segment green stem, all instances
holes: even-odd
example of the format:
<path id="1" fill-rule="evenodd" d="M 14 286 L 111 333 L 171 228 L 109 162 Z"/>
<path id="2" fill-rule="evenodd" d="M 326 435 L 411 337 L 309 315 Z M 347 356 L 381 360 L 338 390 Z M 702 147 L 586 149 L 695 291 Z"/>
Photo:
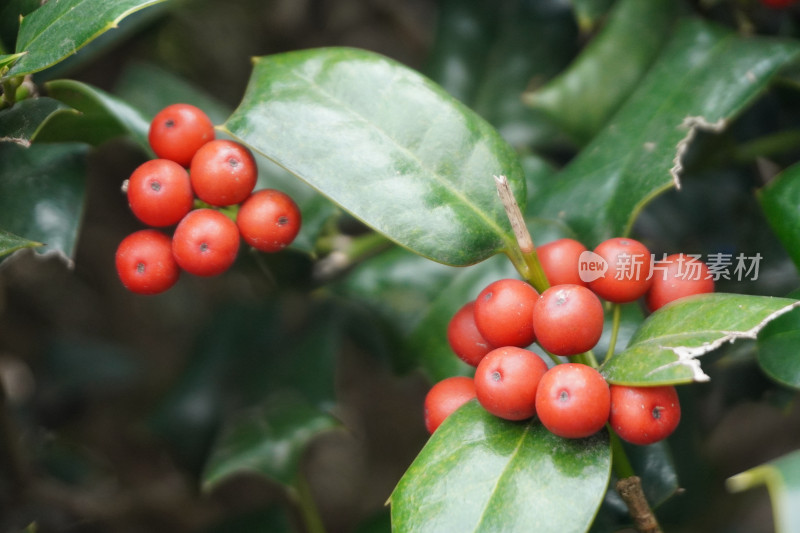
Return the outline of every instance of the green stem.
<path id="1" fill-rule="evenodd" d="M 605 356 L 604 361 L 608 360 L 614 355 L 621 321 L 621 305 L 615 302 L 612 306 L 612 324 L 611 335 L 607 352 Z"/>
<path id="2" fill-rule="evenodd" d="M 635 475 L 635 472 L 627 456 L 627 454 L 619 437 L 609 425 L 608 430 L 610 435 L 610 439 L 612 452 L 612 466 L 616 475 L 620 479 L 631 477 Z"/>
<path id="3" fill-rule="evenodd" d="M 306 533 L 325 533 L 325 528 L 318 509 L 311 492 L 310 486 L 306 478 L 302 473 L 298 473 L 296 481 L 292 493 L 293 498 L 302 518 Z"/>

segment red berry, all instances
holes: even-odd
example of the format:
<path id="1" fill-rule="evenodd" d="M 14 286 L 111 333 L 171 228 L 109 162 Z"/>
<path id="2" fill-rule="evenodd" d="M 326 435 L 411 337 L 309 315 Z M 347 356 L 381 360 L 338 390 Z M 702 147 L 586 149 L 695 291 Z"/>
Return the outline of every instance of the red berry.
<path id="1" fill-rule="evenodd" d="M 648 309 L 652 312 L 669 303 L 680 298 L 696 294 L 710 293 L 714 291 L 714 282 L 710 275 L 707 265 L 697 258 L 680 254 L 674 254 L 654 263 L 653 268 L 652 284 L 646 295 L 645 302 Z"/>
<path id="2" fill-rule="evenodd" d="M 492 345 L 498 347 L 509 346 L 526 347 L 536 340 L 531 319 L 533 308 L 539 296 L 536 290 L 526 282 L 516 279 L 502 279 L 491 283 L 481 291 L 475 301 L 474 313 L 476 324 L 482 336 Z"/>
<path id="3" fill-rule="evenodd" d="M 585 282 L 581 280 L 579 273 L 579 258 L 582 253 L 587 251 L 586 247 L 578 241 L 570 238 L 562 238 L 536 248 L 537 255 L 548 280 L 551 285 L 572 284 L 587 286 Z"/>
<path id="4" fill-rule="evenodd" d="M 652 256 L 647 247 L 638 241 L 627 238 L 611 238 L 599 244 L 594 251 L 606 261 L 608 268 L 604 275 L 590 282 L 588 287 L 599 296 L 611 302 L 622 303 L 635 301 L 646 293 L 652 282 L 651 275 Z"/>
<path id="5" fill-rule="evenodd" d="M 608 420 L 610 409 L 610 394 L 609 387 L 602 375 L 592 367 L 582 364 L 566 363 L 552 367 L 541 379 L 536 396 L 536 412 L 543 425 L 554 434 L 566 438 L 580 438 L 587 437 L 599 431 Z"/>
<path id="6" fill-rule="evenodd" d="M 189 166 L 194 155 L 201 146 L 215 138 L 215 133 L 213 124 L 207 115 L 197 107 L 187 104 L 174 104 L 166 107 L 156 114 L 150 125 L 148 137 L 150 146 L 159 158 L 169 159 L 185 167 Z"/>
<path id="7" fill-rule="evenodd" d="M 604 323 L 604 314 L 602 302 L 592 291 L 580 285 L 567 284 L 550 287 L 542 293 L 533 310 L 533 325 L 537 342 L 543 349 L 560 356 L 570 356 L 591 350 L 598 342 L 602 334 Z"/>
<path id="8" fill-rule="evenodd" d="M 636 387 L 611 385 L 611 410 L 609 422 L 613 430 L 618 434 L 620 438 L 632 444 L 645 445 L 655 443 L 668 437 L 677 427 L 680 421 L 681 412 L 677 390 L 671 386 Z"/>
<path id="9" fill-rule="evenodd" d="M 289 195 L 273 189 L 265 189 L 252 193 L 240 206 L 237 217 L 237 224 L 242 237 L 247 244 L 263 252 L 276 252 L 291 244 L 299 232 L 302 220 L 301 213 L 297 205 Z"/>
<path id="10" fill-rule="evenodd" d="M 188 173 L 186 169 L 173 161 L 165 159 L 154 159 L 146 162 L 135 169 L 128 180 L 127 195 L 130 207 L 135 216 L 147 225 L 158 227 L 175 225 L 192 209 L 194 197 Z"/>
<path id="11" fill-rule="evenodd" d="M 486 410 L 496 416 L 509 420 L 522 420 L 532 417 L 535 413 L 535 400 L 540 380 L 547 370 L 547 364 L 535 353 L 522 348 L 509 346 L 495 349 L 488 353 L 478 364 L 474 378 L 477 399 Z"/>
<path id="12" fill-rule="evenodd" d="M 236 142 L 228 140 L 214 140 L 205 144 L 198 150 L 191 162 L 190 173 L 192 186 L 196 195 L 202 200 L 214 206 L 225 206 L 237 204 L 245 200 L 252 192 L 256 184 L 258 173 L 256 161 L 248 148 Z"/>
<path id="13" fill-rule="evenodd" d="M 212 276 L 220 274 L 229 268 L 236 259 L 240 242 L 238 229 L 233 221 L 220 212 L 210 209 L 197 209 L 186 215 L 177 226 L 173 235 L 172 250 L 175 259 L 181 268 L 192 274 L 199 276 Z"/>
<path id="14" fill-rule="evenodd" d="M 473 301 L 465 304 L 455 313 L 448 324 L 447 333 L 448 344 L 457 356 L 469 365 L 476 367 L 485 355 L 494 348 L 480 333 L 475 323 L 474 312 L 475 303 Z"/>
<path id="15" fill-rule="evenodd" d="M 159 231 L 150 229 L 135 232 L 123 239 L 117 249 L 115 257 L 116 268 L 122 284 L 130 291 L 140 294 L 156 294 L 165 291 L 174 285 L 179 278 L 180 270 L 172 255 L 170 238 Z"/>
<path id="16" fill-rule="evenodd" d="M 468 401 L 476 397 L 475 385 L 472 378 L 459 376 L 447 378 L 438 382 L 428 391 L 424 403 L 424 420 L 428 432 L 432 434 L 447 417 Z"/>

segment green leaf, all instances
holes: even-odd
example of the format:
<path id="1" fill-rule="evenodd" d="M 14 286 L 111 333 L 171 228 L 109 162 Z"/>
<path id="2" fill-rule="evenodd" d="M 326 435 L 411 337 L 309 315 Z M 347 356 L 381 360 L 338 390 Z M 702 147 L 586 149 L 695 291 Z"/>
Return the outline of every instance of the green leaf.
<path id="1" fill-rule="evenodd" d="M 571 0 L 576 20 L 581 31 L 585 33 L 593 29 L 606 14 L 614 3 L 614 0 Z"/>
<path id="2" fill-rule="evenodd" d="M 739 492 L 761 485 L 766 485 L 772 502 L 775 533 L 788 533 L 800 531 L 800 478 L 800 451 L 795 451 L 773 461 L 738 474 L 728 479 L 726 484 L 728 489 L 733 492 Z"/>
<path id="3" fill-rule="evenodd" d="M 491 415 L 473 400 L 451 415 L 437 430 L 400 480 L 390 498 L 393 530 L 398 533 L 456 531 L 486 532 L 509 531 L 524 531 L 569 533 L 587 531 L 603 498 L 610 475 L 611 457 L 608 435 L 604 431 L 586 439 L 570 440 L 555 436 L 535 420 L 523 423 L 505 421 Z"/>
<path id="4" fill-rule="evenodd" d="M 239 414 L 223 425 L 220 437 L 214 445 L 202 478 L 202 485 L 205 490 L 210 490 L 230 476 L 243 473 L 253 473 L 262 475 L 289 487 L 295 483 L 302 454 L 309 442 L 319 434 L 340 426 L 336 419 L 312 406 L 286 397 L 275 397 L 262 406 Z"/>
<path id="5" fill-rule="evenodd" d="M 728 343 L 741 339 L 756 339 L 757 334 L 772 320 L 800 305 L 800 301 L 785 298 L 717 293 L 683 298 L 665 306 L 648 317 L 632 338 L 624 351 L 608 360 L 602 367 L 602 372 L 610 383 L 630 385 L 647 385 L 674 384 L 708 380 L 708 376 L 703 372 L 698 358 Z"/>
<path id="6" fill-rule="evenodd" d="M 29 240 L 44 243 L 43 251 L 58 253 L 71 262 L 76 243 L 84 201 L 87 147 L 81 144 L 33 145 L 28 148 L 12 143 L 0 143 L 0 228 Z"/>
<path id="7" fill-rule="evenodd" d="M 591 41 L 569 68 L 541 89 L 525 93 L 523 99 L 531 107 L 545 111 L 567 132 L 580 143 L 584 143 L 596 134 L 630 94 L 652 63 L 669 34 L 680 8 L 681 3 L 670 0 L 619 0 L 614 7 L 603 29 Z"/>
<path id="8" fill-rule="evenodd" d="M 539 216 L 564 220 L 590 249 L 606 238 L 625 234 L 645 204 L 653 197 L 679 182 L 682 157 L 698 128 L 721 129 L 746 106 L 756 98 L 779 68 L 798 56 L 798 43 L 757 38 L 746 38 L 696 20 L 687 20 L 679 26 L 666 48 L 633 94 L 600 134 L 564 169 L 550 187 L 540 192 L 529 212 L 536 212 Z"/>
<path id="9" fill-rule="evenodd" d="M 798 346 L 800 346 L 800 309 L 796 309 L 776 319 L 766 326 L 758 337 L 757 348 L 757 362 L 764 373 L 777 382 L 796 389 L 800 389 L 800 359 L 798 355 Z"/>
<path id="10" fill-rule="evenodd" d="M 9 71 L 8 76 L 16 76 L 34 73 L 45 69 L 63 60 L 108 30 L 115 29 L 121 20 L 133 13 L 164 0 L 61 0 L 48 2 L 22 19 L 17 38 L 16 53 L 26 53 Z"/>
<path id="11" fill-rule="evenodd" d="M 21 249 L 42 246 L 42 243 L 31 241 L 0 229 L 0 257 L 5 256 Z"/>
<path id="12" fill-rule="evenodd" d="M 5 67 L 9 67 L 20 58 L 25 54 L 19 53 L 17 54 L 8 54 L 0 55 L 0 74 Z"/>
<path id="13" fill-rule="evenodd" d="M 766 219 L 788 253 L 797 268 L 800 269 L 800 206 L 800 164 L 795 164 L 782 172 L 765 187 L 758 191 L 757 196 Z"/>
<path id="14" fill-rule="evenodd" d="M 13 107 L 0 111 L 0 142 L 14 142 L 23 146 L 28 146 L 38 134 L 46 121 L 57 115 L 74 114 L 74 110 L 52 98 L 43 97 L 27 99 L 16 103 Z"/>
<path id="15" fill-rule="evenodd" d="M 97 145 L 121 135 L 128 135 L 144 149 L 149 151 L 148 134 L 149 122 L 141 113 L 123 101 L 93 86 L 73 80 L 56 80 L 45 84 L 47 92 L 51 97 L 76 110 L 78 113 L 60 114 L 50 117 L 40 131 L 36 140 L 43 142 L 62 142 L 77 141 Z"/>
<path id="16" fill-rule="evenodd" d="M 489 124 L 444 92 L 442 88 L 416 72 L 388 58 L 362 50 L 338 48 L 299 51 L 257 59 L 244 99 L 224 126 L 233 136 L 283 166 L 372 228 L 418 254 L 446 264 L 459 265 L 473 264 L 514 246 L 508 219 L 497 197 L 493 175 L 506 174 L 520 204 L 524 206 L 525 188 L 522 171 L 515 152 Z"/>

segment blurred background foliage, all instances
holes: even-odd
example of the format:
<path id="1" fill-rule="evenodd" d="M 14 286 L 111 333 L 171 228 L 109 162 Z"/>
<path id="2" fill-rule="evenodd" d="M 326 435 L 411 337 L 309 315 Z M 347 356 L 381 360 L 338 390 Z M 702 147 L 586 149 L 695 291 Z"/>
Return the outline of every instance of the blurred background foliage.
<path id="1" fill-rule="evenodd" d="M 77 240 L 61 247 L 69 258 L 23 251 L 2 262 L 0 270 L 0 374 L 5 388 L 4 430 L 15 431 L 0 453 L 26 462 L 0 460 L 0 531 L 19 532 L 35 521 L 38 531 L 200 531 L 205 532 L 314 531 L 370 533 L 390 531 L 386 498 L 426 440 L 421 403 L 433 378 L 466 371 L 458 362 L 420 357 L 428 332 L 416 329 L 425 316 L 435 316 L 437 301 L 457 299 L 489 279 L 514 274 L 507 263 L 491 259 L 478 268 L 461 270 L 432 263 L 372 238 L 362 226 L 306 190 L 312 227 L 293 250 L 272 256 L 243 253 L 233 270 L 213 280 L 185 277 L 167 294 L 147 299 L 125 292 L 115 274 L 113 255 L 119 240 L 139 227 L 120 192 L 121 182 L 149 155 L 129 139 L 103 136 L 80 149 L 87 157 L 65 161 L 48 152 L 65 177 L 56 193 L 74 211 L 68 219 L 80 222 Z M 522 94 L 555 79 L 600 31 L 613 1 L 306 0 L 175 0 L 142 10 L 68 60 L 33 77 L 45 95 L 50 81 L 70 77 L 117 96 L 149 118 L 169 101 L 187 101 L 203 107 L 218 125 L 238 106 L 251 70 L 251 57 L 318 46 L 352 46 L 379 52 L 425 73 L 491 122 L 522 155 L 532 199 L 539 183 L 572 158 L 607 117 L 594 115 L 588 124 L 524 105 Z M 797 80 L 789 72 L 722 134 L 701 134 L 685 160 L 684 190 L 661 194 L 640 215 L 634 231 L 656 251 L 744 250 L 765 256 L 758 281 L 722 283 L 719 290 L 784 296 L 797 287 L 796 268 L 763 216 L 754 191 L 800 157 Z M 669 532 L 766 532 L 774 530 L 766 491 L 726 493 L 724 479 L 797 449 L 800 426 L 795 394 L 758 371 L 754 343 L 740 343 L 713 354 L 704 366 L 712 382 L 681 389 L 685 418 L 670 444 L 681 492 L 658 510 Z M 746 33 L 797 37 L 800 12 L 769 10 L 752 1 L 702 1 L 685 3 L 680 8 Z M 6 51 L 14 49 L 15 12 L 33 9 L 38 2 L 9 0 L 0 7 L 0 38 Z M 226 476 L 252 445 L 273 454 L 266 463 L 247 465 L 263 475 Z M 543 242 L 563 233 L 564 227 L 533 221 Z M 286 182 L 285 174 L 263 161 L 263 184 Z M 24 157 L 15 149 L 0 145 L 0 168 Z M 596 531 L 610 531 L 623 521 L 607 510 Z M 637 76 L 624 65 L 605 76 Z M 635 31 L 648 32 L 640 19 Z M 267 425 L 250 424 L 253 416 Z"/>

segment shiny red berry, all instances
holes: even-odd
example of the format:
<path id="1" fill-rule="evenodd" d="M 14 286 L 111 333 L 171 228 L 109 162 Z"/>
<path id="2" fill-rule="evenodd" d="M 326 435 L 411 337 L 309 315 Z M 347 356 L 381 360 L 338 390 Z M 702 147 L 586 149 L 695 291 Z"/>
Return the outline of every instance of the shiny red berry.
<path id="1" fill-rule="evenodd" d="M 526 347 L 536 340 L 531 319 L 533 308 L 539 296 L 537 291 L 529 284 L 521 280 L 509 278 L 496 281 L 491 283 L 483 289 L 476 299 L 474 311 L 476 325 L 482 336 L 492 345 L 498 347 L 509 346 Z"/>
<path id="2" fill-rule="evenodd" d="M 173 286 L 179 278 L 180 270 L 172 255 L 171 242 L 169 237 L 157 230 L 147 229 L 135 232 L 123 239 L 117 249 L 115 257 L 116 270 L 123 285 L 130 291 L 140 294 L 157 294 L 165 291 Z"/>
<path id="3" fill-rule="evenodd" d="M 604 323 L 604 310 L 600 299 L 590 290 L 580 285 L 566 284 L 550 287 L 541 294 L 533 310 L 532 320 L 537 342 L 544 349 L 556 355 L 569 356 L 589 351 L 596 345 L 602 335 Z"/>
<path id="4" fill-rule="evenodd" d="M 576 240 L 568 238 L 562 238 L 543 245 L 536 248 L 536 253 L 550 285 L 572 284 L 581 285 L 587 285 L 581 278 L 579 274 L 579 256 L 588 250 L 583 244 Z"/>
<path id="5" fill-rule="evenodd" d="M 652 312 L 677 299 L 696 294 L 710 293 L 714 291 L 714 282 L 710 274 L 708 267 L 704 262 L 697 258 L 683 254 L 674 254 L 654 262 L 653 269 L 652 283 L 646 294 L 645 301 L 647 308 Z"/>
<path id="6" fill-rule="evenodd" d="M 200 108 L 187 104 L 180 103 L 167 106 L 156 115 L 151 122 L 148 134 L 149 144 L 158 157 L 171 160 L 185 167 L 189 166 L 194 155 L 201 146 L 215 138 L 214 126 L 210 119 Z"/>
<path id="7" fill-rule="evenodd" d="M 587 437 L 601 430 L 609 418 L 611 399 L 609 387 L 602 375 L 592 367 L 582 364 L 566 363 L 553 366 L 541 379 L 536 397 L 536 412 L 539 419 L 546 428 L 554 434 L 566 438 L 582 438 Z"/>
<path id="8" fill-rule="evenodd" d="M 652 444 L 664 439 L 673 433 L 680 421 L 681 411 L 677 390 L 672 386 L 638 387 L 611 385 L 611 408 L 609 421 L 612 428 L 620 438 L 630 443 L 640 445 Z"/>
<path id="9" fill-rule="evenodd" d="M 606 262 L 607 270 L 603 275 L 589 283 L 589 288 L 605 300 L 617 303 L 623 303 L 635 301 L 646 293 L 652 282 L 651 273 L 652 257 L 648 248 L 640 242 L 629 238 L 611 238 L 599 244 L 593 251 Z"/>
<path id="10" fill-rule="evenodd" d="M 494 348 L 480 333 L 475 323 L 474 312 L 475 302 L 471 301 L 462 306 L 453 316 L 448 324 L 447 333 L 448 343 L 455 354 L 463 361 L 472 366 L 477 367 L 482 358 Z"/>
<path id="11" fill-rule="evenodd" d="M 275 189 L 263 189 L 253 193 L 242 203 L 239 209 L 236 222 L 243 239 L 251 246 L 263 252 L 278 252 L 293 242 L 300 230 L 302 221 L 300 209 L 289 195 Z"/>
<path id="12" fill-rule="evenodd" d="M 459 376 L 444 379 L 436 383 L 427 393 L 424 403 L 424 419 L 426 427 L 429 433 L 433 433 L 446 418 L 465 403 L 476 397 L 475 386 L 472 378 Z"/>
<path id="13" fill-rule="evenodd" d="M 192 274 L 199 276 L 212 276 L 220 274 L 228 269 L 235 261 L 238 251 L 240 242 L 239 233 L 235 223 L 222 213 L 211 209 L 198 209 L 191 212 L 183 218 L 176 228 L 173 236 L 172 251 L 176 261 L 181 268 Z"/>
<path id="14" fill-rule="evenodd" d="M 486 410 L 496 416 L 509 420 L 522 420 L 532 417 L 535 413 L 535 400 L 540 380 L 547 370 L 547 364 L 535 353 L 522 348 L 508 346 L 495 349 L 488 353 L 477 366 L 474 378 L 477 399 Z"/>
<path id="15" fill-rule="evenodd" d="M 255 187 L 258 175 L 257 164 L 250 150 L 241 144 L 234 141 L 219 139 L 208 142 L 198 149 L 191 162 L 190 173 L 192 187 L 198 198 L 214 206 L 225 206 L 237 204 L 245 200 L 251 193 Z"/>
<path id="16" fill-rule="evenodd" d="M 170 226 L 177 223 L 192 209 L 194 198 L 188 173 L 185 168 L 171 160 L 163 159 L 154 159 L 145 162 L 134 170 L 128 180 L 127 191 L 128 202 L 133 213 L 139 220 L 148 225 L 156 227 Z"/>

